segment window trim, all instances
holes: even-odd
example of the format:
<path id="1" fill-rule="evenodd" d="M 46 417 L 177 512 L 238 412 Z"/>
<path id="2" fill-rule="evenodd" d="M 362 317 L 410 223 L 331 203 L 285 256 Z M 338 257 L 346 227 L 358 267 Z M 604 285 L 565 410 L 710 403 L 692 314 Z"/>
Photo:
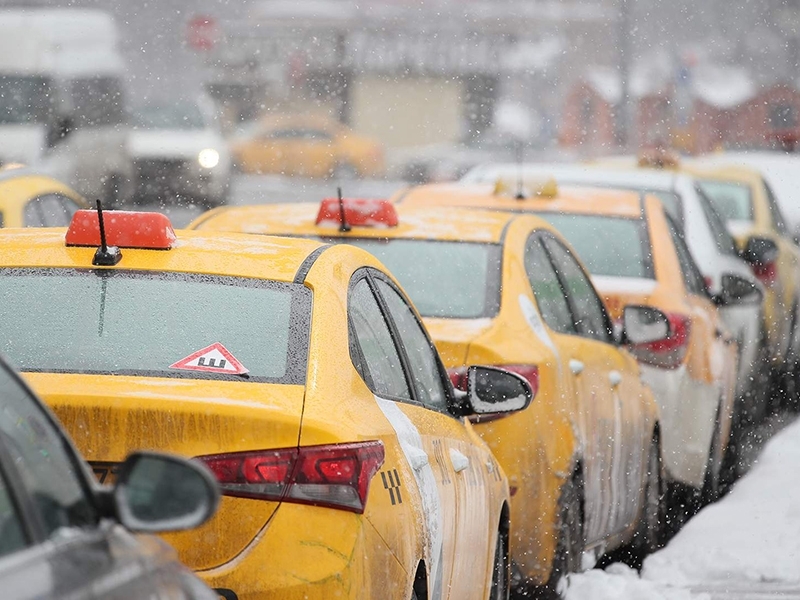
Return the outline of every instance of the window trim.
<path id="1" fill-rule="evenodd" d="M 590 275 L 577 260 L 574 253 L 549 231 L 541 230 L 540 234 L 541 244 L 555 272 L 571 313 L 576 334 L 566 334 L 613 345 L 614 339 L 613 326 L 605 304 L 595 288 Z M 558 268 L 550 250 L 544 240 L 549 240 L 557 244 L 570 256 L 574 259 L 575 266 L 581 271 L 591 287 L 592 292 L 600 307 L 606 333 L 606 339 L 601 340 L 583 333 L 578 326 L 577 311 L 574 300 L 568 292 L 562 271 Z"/>

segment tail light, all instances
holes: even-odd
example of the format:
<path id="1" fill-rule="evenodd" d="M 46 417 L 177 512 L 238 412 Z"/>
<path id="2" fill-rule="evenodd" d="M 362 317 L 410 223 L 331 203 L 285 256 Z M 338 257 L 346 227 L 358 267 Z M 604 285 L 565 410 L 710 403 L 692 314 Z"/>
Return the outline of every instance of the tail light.
<path id="1" fill-rule="evenodd" d="M 630 350 L 639 362 L 666 369 L 676 369 L 683 363 L 689 347 L 691 324 L 690 318 L 684 315 L 672 313 L 667 313 L 670 326 L 670 334 L 666 339 L 630 346 Z"/>
<path id="2" fill-rule="evenodd" d="M 379 441 L 363 442 L 234 453 L 199 457 L 216 476 L 223 494 L 230 496 L 324 506 L 363 513 L 371 480 L 383 464 L 385 456 L 383 443 Z"/>
<path id="3" fill-rule="evenodd" d="M 752 272 L 759 281 L 766 286 L 769 286 L 775 282 L 777 278 L 777 260 L 765 263 L 755 263 L 751 264 Z"/>
<path id="4" fill-rule="evenodd" d="M 539 387 L 539 375 L 538 366 L 534 365 L 516 364 L 500 364 L 495 366 L 517 374 L 521 376 L 527 380 L 532 388 L 533 398 L 535 398 Z M 467 375 L 468 371 L 467 367 L 462 366 L 448 369 L 447 371 L 451 381 L 456 389 L 466 392 L 468 383 Z M 491 415 L 475 415 L 470 417 L 470 421 L 483 423 L 499 419 L 514 413 L 500 413 Z"/>

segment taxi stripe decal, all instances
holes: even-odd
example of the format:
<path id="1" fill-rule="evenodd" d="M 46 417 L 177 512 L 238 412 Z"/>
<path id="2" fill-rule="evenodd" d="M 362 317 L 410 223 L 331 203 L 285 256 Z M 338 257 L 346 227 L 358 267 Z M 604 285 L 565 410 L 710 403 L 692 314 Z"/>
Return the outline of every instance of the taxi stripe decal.
<path id="1" fill-rule="evenodd" d="M 392 505 L 401 504 L 403 503 L 401 492 L 401 482 L 396 469 L 389 471 L 383 471 L 380 473 L 384 488 L 388 491 Z"/>

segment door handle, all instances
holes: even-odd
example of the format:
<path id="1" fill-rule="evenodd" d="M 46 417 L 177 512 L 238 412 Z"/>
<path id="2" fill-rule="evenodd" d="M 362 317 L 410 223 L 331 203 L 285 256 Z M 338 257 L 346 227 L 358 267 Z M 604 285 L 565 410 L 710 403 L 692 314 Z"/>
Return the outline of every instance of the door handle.
<path id="1" fill-rule="evenodd" d="M 609 371 L 609 381 L 612 387 L 612 388 L 616 388 L 622 381 L 622 376 L 620 372 L 616 370 Z"/>
<path id="2" fill-rule="evenodd" d="M 572 358 L 569 362 L 569 366 L 571 371 L 574 375 L 579 375 L 584 369 L 584 363 L 580 361 Z"/>
<path id="3" fill-rule="evenodd" d="M 465 455 L 456 449 L 452 448 L 450 450 L 450 456 L 453 467 L 455 472 L 458 473 L 465 470 L 469 467 L 469 458 Z"/>

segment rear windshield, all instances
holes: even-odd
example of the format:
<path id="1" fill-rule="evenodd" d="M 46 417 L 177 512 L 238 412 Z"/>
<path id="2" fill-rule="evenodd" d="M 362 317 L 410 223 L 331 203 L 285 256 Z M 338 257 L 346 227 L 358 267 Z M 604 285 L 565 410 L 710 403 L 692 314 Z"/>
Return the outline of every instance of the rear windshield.
<path id="1" fill-rule="evenodd" d="M 605 276 L 646 278 L 654 278 L 651 253 L 644 220 L 640 219 L 579 214 L 549 213 L 540 213 L 541 216 L 555 226 L 573 247 L 592 275 Z"/>
<path id="2" fill-rule="evenodd" d="M 751 221 L 753 217 L 753 211 L 750 187 L 745 184 L 730 182 L 707 180 L 699 180 L 698 183 L 701 189 L 709 198 L 720 217 L 726 221 L 737 220 Z"/>
<path id="3" fill-rule="evenodd" d="M 0 269 L 0 350 L 22 371 L 112 374 L 285 383 L 303 383 L 305 379 L 311 300 L 311 291 L 302 285 L 241 278 L 129 271 L 54 269 Z M 238 362 L 248 374 L 214 372 L 207 367 L 230 368 Z M 203 368 L 190 368 L 198 363 L 198 351 Z"/>
<path id="4" fill-rule="evenodd" d="M 328 241 L 351 244 L 362 248 L 376 256 L 398 280 L 420 313 L 424 317 L 459 318 L 495 317 L 499 309 L 501 248 L 496 244 L 400 239 L 336 239 Z"/>

